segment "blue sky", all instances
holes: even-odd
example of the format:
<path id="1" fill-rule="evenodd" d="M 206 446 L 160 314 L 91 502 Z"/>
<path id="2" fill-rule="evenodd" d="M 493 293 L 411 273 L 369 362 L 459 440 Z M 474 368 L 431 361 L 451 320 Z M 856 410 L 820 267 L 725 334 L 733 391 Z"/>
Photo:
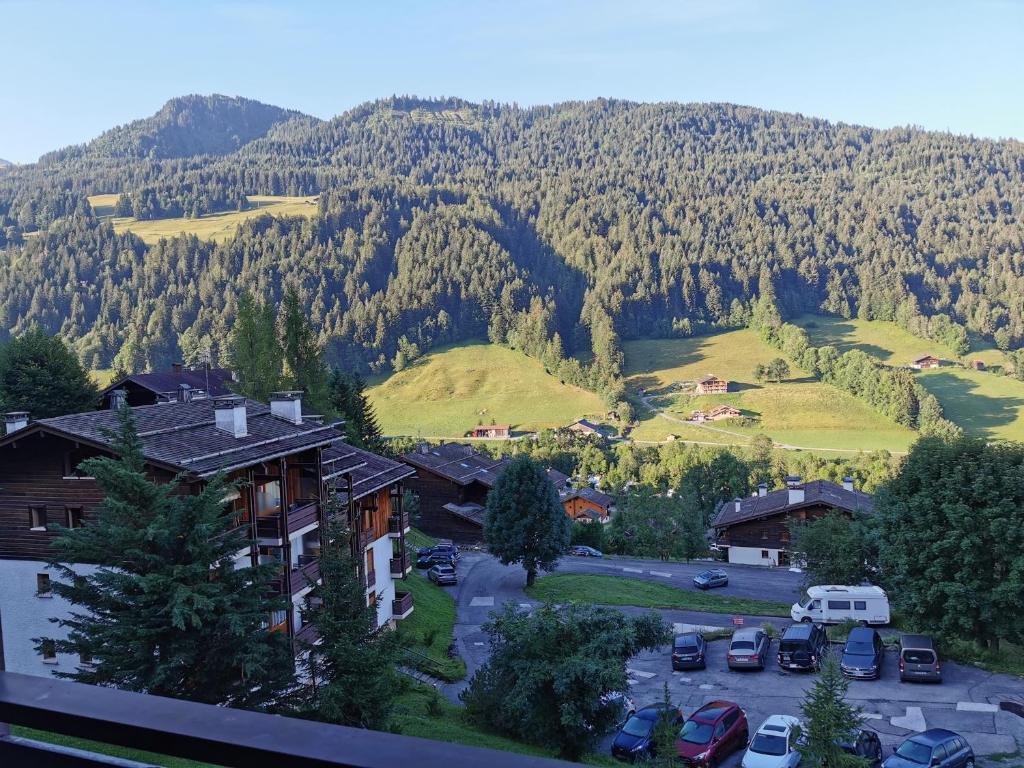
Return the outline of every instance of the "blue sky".
<path id="1" fill-rule="evenodd" d="M 358 3 L 191 1 L 157 2 L 65 2 L 0 0 L 0 61 L 6 74 L 0 90 L 0 157 L 24 163 L 51 149 L 90 139 L 108 127 L 154 113 L 168 98 L 192 92 L 242 95 L 328 118 L 364 101 L 393 94 L 490 99 L 527 105 L 604 96 L 643 101 L 727 101 L 881 127 L 909 124 L 982 136 L 1024 138 L 1024 3 L 1011 0 L 965 0 L 956 3 L 853 0 L 678 0 L 449 2 L 445 0 L 368 0 Z"/>

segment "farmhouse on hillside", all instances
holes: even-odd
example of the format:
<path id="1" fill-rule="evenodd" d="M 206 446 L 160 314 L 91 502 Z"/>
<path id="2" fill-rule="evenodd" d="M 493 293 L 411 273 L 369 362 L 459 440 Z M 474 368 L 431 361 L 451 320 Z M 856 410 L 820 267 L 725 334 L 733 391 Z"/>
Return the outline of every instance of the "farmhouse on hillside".
<path id="1" fill-rule="evenodd" d="M 939 368 L 941 364 L 941 360 L 933 355 L 927 354 L 916 358 L 910 362 L 910 367 L 917 370 L 930 369 L 934 369 Z"/>
<path id="2" fill-rule="evenodd" d="M 789 551 L 790 537 L 789 523 L 794 520 L 807 521 L 822 517 L 830 510 L 837 510 L 851 517 L 873 513 L 873 496 L 854 489 L 854 481 L 851 477 L 844 478 L 842 485 L 823 480 L 805 483 L 798 477 L 787 477 L 787 487 L 769 493 L 766 483 L 759 485 L 756 495 L 721 504 L 711 522 L 714 541 L 719 548 L 726 550 L 728 562 L 746 564 L 772 566 L 787 566 L 791 564 Z"/>
<path id="3" fill-rule="evenodd" d="M 717 421 L 741 417 L 740 410 L 730 405 L 721 405 L 712 409 L 707 415 L 707 419 L 711 421 Z"/>
<path id="4" fill-rule="evenodd" d="M 605 436 L 605 431 L 601 426 L 585 419 L 580 419 L 567 426 L 566 429 L 576 432 L 583 435 L 601 437 Z"/>
<path id="5" fill-rule="evenodd" d="M 695 388 L 696 394 L 720 394 L 728 392 L 729 382 L 714 375 L 709 374 L 698 380 Z"/>
<path id="6" fill-rule="evenodd" d="M 416 475 L 405 482 L 407 487 L 419 497 L 420 527 L 425 533 L 463 543 L 482 542 L 487 496 L 501 472 L 510 460 L 509 456 L 497 459 L 476 450 L 469 444 L 448 443 L 436 446 L 421 442 L 413 451 L 403 455 L 401 460 L 416 469 Z"/>
<path id="7" fill-rule="evenodd" d="M 508 439 L 511 434 L 511 427 L 506 423 L 501 425 L 479 425 L 472 430 L 471 437 L 475 438 L 492 439 Z"/>

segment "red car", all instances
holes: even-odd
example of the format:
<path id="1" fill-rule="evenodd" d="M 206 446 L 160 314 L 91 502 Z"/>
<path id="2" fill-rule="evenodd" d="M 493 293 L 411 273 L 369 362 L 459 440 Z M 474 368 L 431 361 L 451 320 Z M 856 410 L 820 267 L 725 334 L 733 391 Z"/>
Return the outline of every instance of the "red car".
<path id="1" fill-rule="evenodd" d="M 712 768 L 718 764 L 733 751 L 746 747 L 749 735 L 748 725 L 745 713 L 737 704 L 726 701 L 714 701 L 705 705 L 692 714 L 683 725 L 676 743 L 678 754 L 686 765 Z"/>

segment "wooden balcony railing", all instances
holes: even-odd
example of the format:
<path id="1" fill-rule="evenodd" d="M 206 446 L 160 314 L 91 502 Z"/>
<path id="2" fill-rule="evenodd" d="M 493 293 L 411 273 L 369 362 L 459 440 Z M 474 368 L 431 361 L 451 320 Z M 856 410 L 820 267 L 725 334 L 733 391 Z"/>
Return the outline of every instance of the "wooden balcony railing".
<path id="1" fill-rule="evenodd" d="M 363 550 L 367 549 L 378 537 L 374 527 L 371 526 L 361 531 L 360 532 L 358 537 L 360 549 Z"/>
<path id="2" fill-rule="evenodd" d="M 392 577 L 399 578 L 403 577 L 412 568 L 412 562 L 411 557 L 407 552 L 403 555 L 390 559 L 390 570 Z"/>
<path id="3" fill-rule="evenodd" d="M 283 514 L 279 512 L 271 515 L 258 516 L 256 520 L 257 537 L 261 538 L 278 539 L 283 539 Z"/>
<path id="4" fill-rule="evenodd" d="M 388 521 L 388 534 L 392 537 L 398 537 L 409 529 L 410 525 L 410 520 L 408 512 L 403 511 L 401 515 L 392 515 Z"/>
<path id="5" fill-rule="evenodd" d="M 320 566 L 318 558 L 310 558 L 303 563 L 304 556 L 300 556 L 299 567 L 292 570 L 292 582 L 291 587 L 292 595 L 307 587 L 315 585 L 320 576 Z"/>
<path id="6" fill-rule="evenodd" d="M 377 581 L 376 570 L 370 571 L 365 574 L 365 585 L 367 589 L 372 589 L 377 585 Z"/>
<path id="7" fill-rule="evenodd" d="M 396 619 L 405 619 L 413 610 L 413 594 L 410 592 L 396 592 L 396 597 L 392 602 L 392 613 Z"/>
<path id="8" fill-rule="evenodd" d="M 315 500 L 300 500 L 288 510 L 288 531 L 290 535 L 301 529 L 319 521 L 319 515 L 320 509 L 319 502 Z"/>

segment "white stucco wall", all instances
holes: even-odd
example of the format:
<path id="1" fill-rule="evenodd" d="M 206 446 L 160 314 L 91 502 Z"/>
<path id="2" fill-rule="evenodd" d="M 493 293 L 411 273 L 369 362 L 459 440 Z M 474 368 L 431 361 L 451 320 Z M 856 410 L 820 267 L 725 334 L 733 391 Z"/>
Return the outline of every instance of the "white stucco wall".
<path id="1" fill-rule="evenodd" d="M 763 548 L 758 548 L 730 546 L 728 552 L 728 562 L 733 563 L 765 566 L 778 565 L 780 549 L 767 549 L 768 557 L 766 558 L 762 556 Z"/>
<path id="2" fill-rule="evenodd" d="M 56 664 L 44 663 L 41 656 L 35 649 L 33 638 L 48 637 L 59 639 L 66 637 L 66 631 L 51 622 L 49 618 L 65 618 L 70 615 L 71 605 L 59 597 L 54 596 L 47 598 L 36 596 L 38 573 L 49 573 L 52 582 L 58 579 L 58 573 L 47 569 L 47 563 L 42 561 L 12 560 L 0 560 L 0 614 L 2 618 L 4 654 L 7 671 L 48 677 L 55 671 L 71 672 L 79 666 L 79 657 L 62 654 L 58 655 Z M 77 565 L 76 572 L 86 575 L 96 571 L 94 566 Z"/>
<path id="3" fill-rule="evenodd" d="M 382 626 L 391 621 L 393 615 L 392 608 L 392 601 L 395 597 L 395 587 L 390 574 L 390 561 L 393 550 L 391 539 L 386 535 L 376 540 L 371 546 L 376 577 L 376 584 L 373 589 L 377 596 L 377 608 L 378 626 Z"/>

